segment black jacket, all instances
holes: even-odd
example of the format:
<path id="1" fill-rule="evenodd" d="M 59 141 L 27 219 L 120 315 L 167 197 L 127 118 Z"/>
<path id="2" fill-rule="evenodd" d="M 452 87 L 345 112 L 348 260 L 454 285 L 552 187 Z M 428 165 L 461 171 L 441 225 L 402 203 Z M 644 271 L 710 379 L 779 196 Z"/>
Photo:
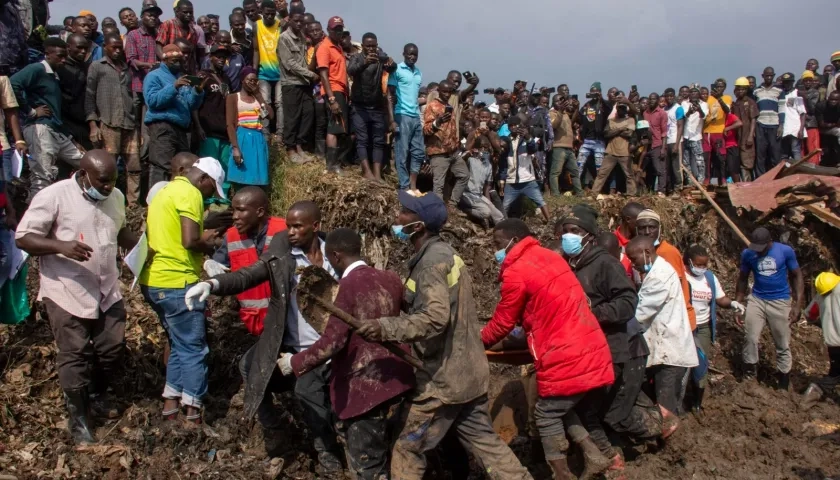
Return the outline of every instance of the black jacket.
<path id="1" fill-rule="evenodd" d="M 600 247 L 595 246 L 577 257 L 570 258 L 569 263 L 588 297 L 591 310 L 598 320 L 607 339 L 613 359 L 613 363 L 623 363 L 636 356 L 630 353 L 630 341 L 636 332 L 628 332 L 628 323 L 634 318 L 638 297 L 634 286 L 620 262 Z"/>
<path id="2" fill-rule="evenodd" d="M 293 287 L 296 263 L 290 253 L 292 248 L 288 238 L 288 232 L 282 232 L 273 238 L 267 250 L 254 265 L 229 273 L 214 277 L 219 283 L 219 287 L 212 292 L 221 296 L 241 293 L 266 281 L 270 282 L 271 294 L 267 315 L 264 320 L 264 330 L 257 342 L 251 369 L 248 373 L 245 394 L 244 410 L 247 418 L 253 417 L 262 401 L 281 351 L 289 305 L 288 299 Z M 323 241 L 326 235 L 320 234 Z"/>

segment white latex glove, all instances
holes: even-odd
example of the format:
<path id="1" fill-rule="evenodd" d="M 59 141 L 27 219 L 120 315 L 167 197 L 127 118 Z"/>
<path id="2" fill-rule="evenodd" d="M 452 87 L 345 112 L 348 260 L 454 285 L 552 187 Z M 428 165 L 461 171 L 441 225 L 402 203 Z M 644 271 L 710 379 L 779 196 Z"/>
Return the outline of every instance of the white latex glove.
<path id="1" fill-rule="evenodd" d="M 229 271 L 230 269 L 222 264 L 211 259 L 209 259 L 204 262 L 203 267 L 208 276 L 213 277 L 223 274 Z"/>
<path id="2" fill-rule="evenodd" d="M 205 301 L 211 293 L 212 289 L 211 283 L 207 282 L 200 282 L 192 287 L 186 292 L 185 301 L 188 310 L 192 311 L 196 303 L 196 302 L 200 303 Z"/>
<path id="3" fill-rule="evenodd" d="M 742 304 L 736 301 L 732 301 L 731 304 L 731 308 L 732 308 L 737 311 L 735 312 L 740 315 L 744 315 L 746 311 L 746 307 Z"/>
<path id="4" fill-rule="evenodd" d="M 292 375 L 293 371 L 291 364 L 291 359 L 293 355 L 289 353 L 281 353 L 280 357 L 276 363 L 282 374 L 285 376 Z"/>

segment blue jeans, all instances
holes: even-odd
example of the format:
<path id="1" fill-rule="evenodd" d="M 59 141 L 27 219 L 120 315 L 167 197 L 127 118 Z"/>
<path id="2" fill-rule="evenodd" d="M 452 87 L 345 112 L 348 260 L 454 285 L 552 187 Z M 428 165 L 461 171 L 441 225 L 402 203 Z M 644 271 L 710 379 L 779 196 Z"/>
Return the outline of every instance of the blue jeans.
<path id="1" fill-rule="evenodd" d="M 505 183 L 503 206 L 504 213 L 507 215 L 510 207 L 519 197 L 524 196 L 530 199 L 539 207 L 546 205 L 538 184 L 536 180 L 532 180 L 524 183 Z"/>
<path id="2" fill-rule="evenodd" d="M 167 399 L 180 399 L 182 405 L 200 408 L 202 404 L 202 399 L 207 393 L 207 377 L 208 370 L 205 360 L 209 352 L 206 337 L 205 314 L 205 303 L 198 303 L 192 311 L 188 310 L 185 301 L 185 293 L 192 285 L 171 289 L 141 286 L 144 297 L 158 315 L 169 339 L 170 351 L 166 374 L 166 385 L 162 396 Z"/>
<path id="3" fill-rule="evenodd" d="M 799 161 L 802 157 L 802 144 L 803 140 L 800 140 L 796 135 L 787 135 L 782 138 L 781 149 L 782 147 L 782 153 L 781 158 L 790 159 L 794 161 Z"/>
<path id="4" fill-rule="evenodd" d="M 396 136 L 395 155 L 394 161 L 398 176 L 400 190 L 407 190 L 410 186 L 410 174 L 416 174 L 420 172 L 420 169 L 425 158 L 425 151 L 424 138 L 422 128 L 422 120 L 418 117 L 411 117 L 403 115 L 395 115 L 395 122 L 397 123 L 399 130 Z M 410 152 L 410 160 L 408 156 Z"/>

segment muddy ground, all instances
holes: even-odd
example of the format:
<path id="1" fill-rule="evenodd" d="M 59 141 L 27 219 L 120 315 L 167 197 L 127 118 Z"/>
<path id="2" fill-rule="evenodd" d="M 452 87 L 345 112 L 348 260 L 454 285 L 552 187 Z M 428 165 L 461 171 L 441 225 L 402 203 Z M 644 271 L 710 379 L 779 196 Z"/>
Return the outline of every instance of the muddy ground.
<path id="1" fill-rule="evenodd" d="M 166 339 L 155 316 L 136 290 L 127 293 L 128 320 L 125 374 L 114 385 L 115 396 L 128 408 L 120 419 L 101 424 L 97 430 L 100 445 L 76 450 L 66 432 L 66 417 L 55 371 L 55 349 L 47 321 L 37 314 L 21 326 L 0 326 L 0 478 L 33 478 L 251 479 L 256 478 L 317 479 L 307 431 L 290 396 L 279 396 L 275 401 L 286 410 L 288 454 L 272 460 L 265 456 L 259 425 L 242 417 L 242 395 L 237 360 L 254 341 L 237 319 L 234 300 L 212 300 L 208 322 L 210 379 L 204 427 L 190 431 L 161 421 L 159 396 L 164 382 L 162 351 Z M 771 389 L 774 356 L 768 332 L 762 342 L 761 385 L 740 384 L 735 375 L 742 333 L 724 311 L 713 361 L 714 371 L 704 417 L 685 416 L 684 427 L 664 445 L 625 446 L 629 479 L 840 479 L 840 407 L 831 398 L 805 413 L 796 408 L 800 395 L 812 377 L 821 376 L 829 367 L 818 328 L 799 323 L 793 330 L 793 394 Z M 285 205 L 295 198 L 314 198 L 324 210 L 323 229 L 346 226 L 363 232 L 370 262 L 405 273 L 401 265 L 410 254 L 407 246 L 391 240 L 389 232 L 397 206 L 394 190 L 351 177 L 339 181 L 322 177 L 317 166 L 286 170 L 284 180 L 301 184 L 293 196 L 276 202 Z M 643 198 L 663 216 L 664 236 L 682 249 L 699 242 L 711 250 L 715 269 L 727 292 L 733 294 L 740 244 L 709 207 L 689 200 Z M 551 478 L 545 465 L 529 463 L 527 443 L 521 441 L 525 414 L 519 367 L 493 367 L 490 395 L 496 428 L 539 480 Z M 444 234 L 472 269 L 480 319 L 489 319 L 498 297 L 490 234 L 461 218 L 452 219 Z M 791 215 L 771 223 L 771 230 L 796 248 L 809 283 L 815 272 L 836 265 L 836 233 L 809 219 Z M 450 450 L 432 455 L 430 479 L 484 478 L 474 464 L 472 474 L 452 474 Z M 598 204 L 603 228 L 612 227 L 624 200 L 610 199 Z M 549 243 L 553 230 L 532 217 L 528 220 L 541 240 Z M 735 220 L 747 231 L 753 228 L 753 216 L 747 214 Z M 570 205 L 560 201 L 551 205 L 558 219 Z M 32 300 L 37 288 L 37 268 L 30 269 Z M 132 212 L 130 225 L 141 225 L 142 212 Z"/>

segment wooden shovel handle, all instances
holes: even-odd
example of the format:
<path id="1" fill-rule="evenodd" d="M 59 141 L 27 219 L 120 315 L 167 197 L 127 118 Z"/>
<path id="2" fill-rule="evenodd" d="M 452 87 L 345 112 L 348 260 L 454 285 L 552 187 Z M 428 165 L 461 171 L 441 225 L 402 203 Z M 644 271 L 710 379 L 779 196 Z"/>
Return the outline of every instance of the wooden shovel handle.
<path id="1" fill-rule="evenodd" d="M 333 303 L 326 301 L 319 297 L 312 295 L 308 295 L 308 298 L 319 306 L 347 324 L 355 330 L 359 329 L 361 322 L 357 319 L 334 305 Z M 413 367 L 428 374 L 421 360 L 407 353 L 397 345 L 391 342 L 377 342 L 389 351 Z"/>

